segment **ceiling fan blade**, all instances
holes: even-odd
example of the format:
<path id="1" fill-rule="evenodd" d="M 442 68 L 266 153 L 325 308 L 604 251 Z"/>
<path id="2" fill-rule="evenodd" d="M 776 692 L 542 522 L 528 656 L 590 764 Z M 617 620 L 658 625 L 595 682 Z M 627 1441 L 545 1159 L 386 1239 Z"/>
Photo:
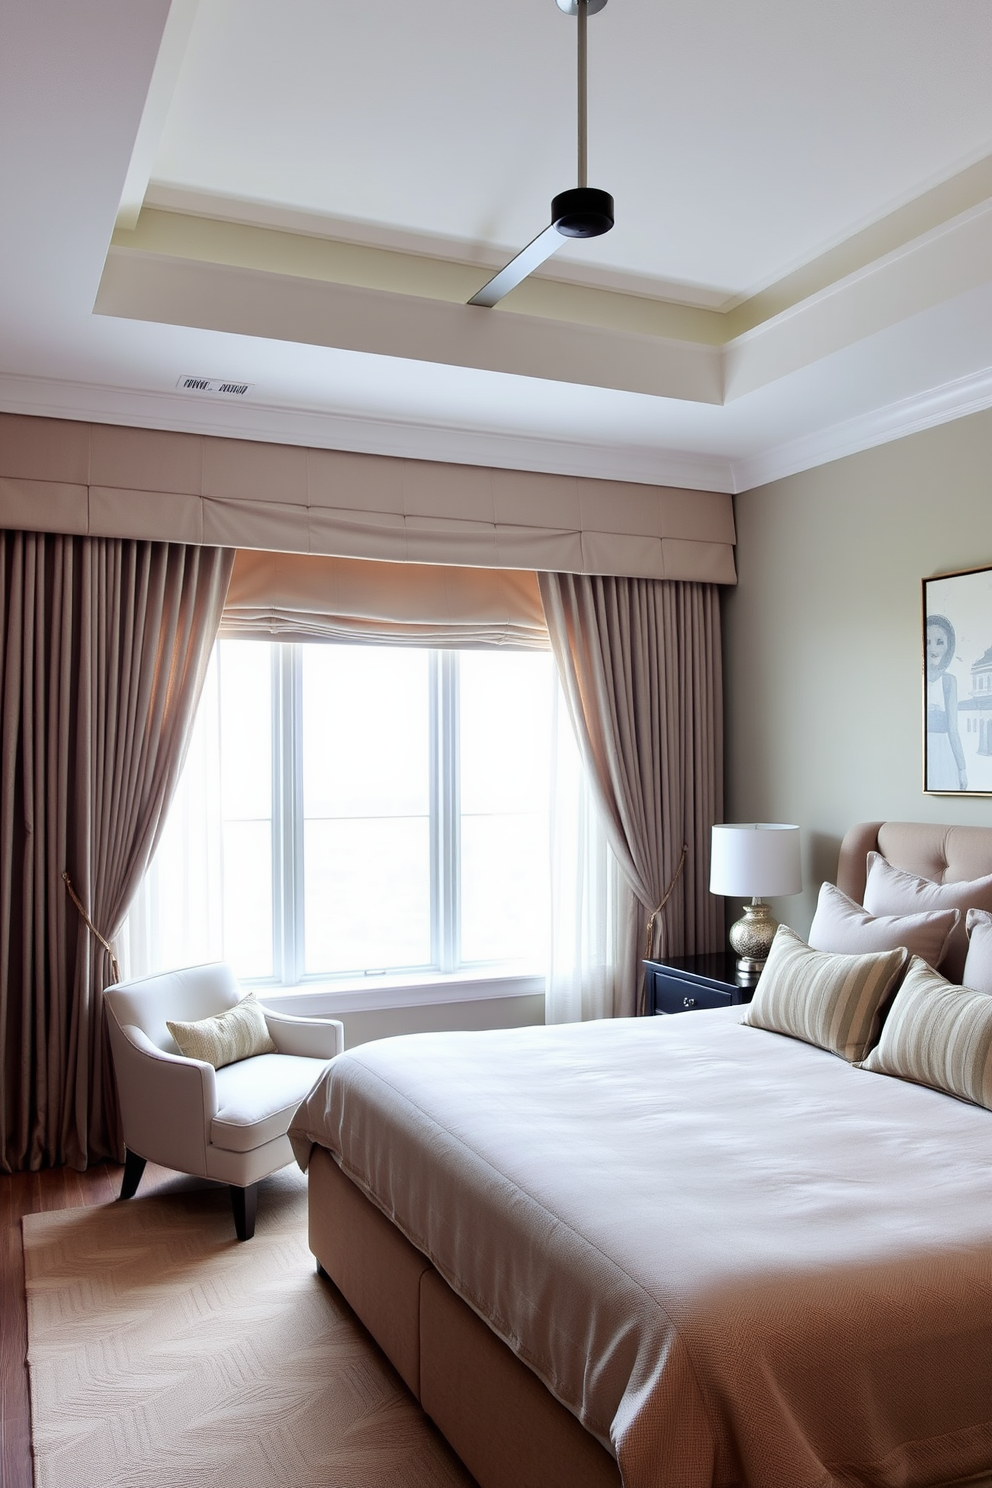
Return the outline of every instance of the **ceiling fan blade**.
<path id="1" fill-rule="evenodd" d="M 566 240 L 552 223 L 520 252 L 469 300 L 468 304 L 488 308 L 492 307 L 521 282 L 537 267 L 549 258 Z"/>

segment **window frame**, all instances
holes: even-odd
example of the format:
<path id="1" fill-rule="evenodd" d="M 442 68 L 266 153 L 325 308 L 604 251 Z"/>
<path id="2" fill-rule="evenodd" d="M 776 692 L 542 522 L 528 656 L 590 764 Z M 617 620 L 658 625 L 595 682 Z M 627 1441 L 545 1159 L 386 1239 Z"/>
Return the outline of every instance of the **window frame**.
<path id="1" fill-rule="evenodd" d="M 505 979 L 544 979 L 545 972 L 515 959 L 461 962 L 460 649 L 422 647 L 428 657 L 429 856 L 430 882 L 429 963 L 376 970 L 306 972 L 306 955 L 303 766 L 303 657 L 305 643 L 273 640 L 271 677 L 272 781 L 272 977 L 242 977 L 245 984 L 274 990 L 297 990 L 311 997 L 315 989 L 375 981 L 384 984 Z"/>

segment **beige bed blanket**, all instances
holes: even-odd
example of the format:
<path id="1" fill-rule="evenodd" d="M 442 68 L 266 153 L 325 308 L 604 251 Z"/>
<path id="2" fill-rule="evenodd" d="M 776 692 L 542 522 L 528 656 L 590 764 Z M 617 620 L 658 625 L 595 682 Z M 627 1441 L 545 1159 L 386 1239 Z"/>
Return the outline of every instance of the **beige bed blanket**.
<path id="1" fill-rule="evenodd" d="M 569 1409 L 617 1456 L 626 1488 L 825 1488 L 829 1485 L 900 1488 L 945 1482 L 992 1468 L 992 1114 L 915 1085 L 853 1069 L 834 1056 L 782 1036 L 741 1025 L 739 1008 L 683 1016 L 471 1034 L 418 1035 L 369 1044 L 339 1058 L 299 1112 L 290 1134 L 302 1165 L 319 1142 Z"/>

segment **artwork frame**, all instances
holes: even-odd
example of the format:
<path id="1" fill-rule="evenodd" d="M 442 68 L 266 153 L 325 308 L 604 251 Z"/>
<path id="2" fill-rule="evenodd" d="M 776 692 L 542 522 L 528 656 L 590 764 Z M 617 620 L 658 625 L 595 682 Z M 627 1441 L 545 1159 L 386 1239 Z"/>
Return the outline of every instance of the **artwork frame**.
<path id="1" fill-rule="evenodd" d="M 923 761 L 923 790 L 927 795 L 992 796 L 992 565 L 928 577 L 922 580 Z"/>

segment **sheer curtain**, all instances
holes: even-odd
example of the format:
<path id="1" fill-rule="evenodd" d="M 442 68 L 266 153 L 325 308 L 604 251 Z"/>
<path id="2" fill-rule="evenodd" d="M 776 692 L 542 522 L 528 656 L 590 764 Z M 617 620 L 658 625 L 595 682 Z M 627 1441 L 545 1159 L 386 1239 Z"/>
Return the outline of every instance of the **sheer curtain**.
<path id="1" fill-rule="evenodd" d="M 558 1023 L 613 1017 L 621 1010 L 624 984 L 623 957 L 632 933 L 636 933 L 635 902 L 609 844 L 604 818 L 584 768 L 560 683 L 556 695 L 552 736 L 549 847 L 551 924 L 544 1021 Z"/>
<path id="2" fill-rule="evenodd" d="M 220 694 L 216 648 L 210 658 L 183 771 L 174 794 L 160 842 L 135 896 L 116 942 L 124 978 L 145 975 L 173 965 L 193 965 L 216 960 L 236 961 L 233 949 L 224 943 L 222 906 L 224 889 L 220 765 Z"/>

